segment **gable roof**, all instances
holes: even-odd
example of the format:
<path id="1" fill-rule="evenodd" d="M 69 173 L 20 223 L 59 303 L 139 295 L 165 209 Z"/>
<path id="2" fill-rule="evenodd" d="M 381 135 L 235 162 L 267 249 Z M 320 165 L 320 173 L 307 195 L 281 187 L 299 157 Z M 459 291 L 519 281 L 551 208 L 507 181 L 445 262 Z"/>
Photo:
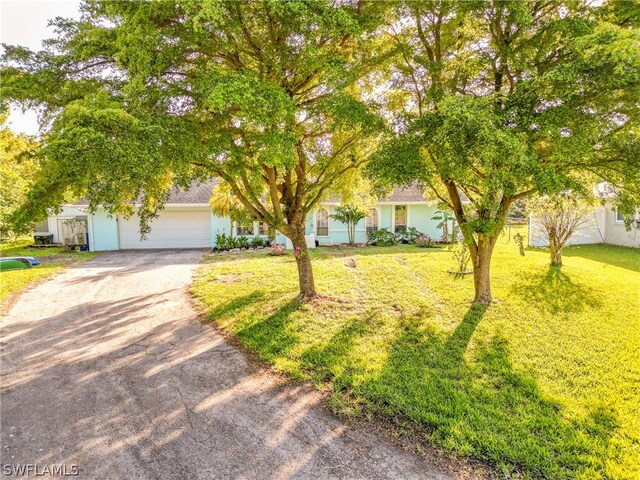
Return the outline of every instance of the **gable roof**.
<path id="1" fill-rule="evenodd" d="M 388 196 L 384 196 L 379 199 L 380 203 L 389 202 L 424 202 L 428 201 L 421 190 L 418 185 L 415 183 L 405 187 L 396 187 Z"/>
<path id="2" fill-rule="evenodd" d="M 177 186 L 172 187 L 169 197 L 165 205 L 209 205 L 209 201 L 213 189 L 218 182 L 218 179 L 211 179 L 204 182 L 196 182 L 192 183 L 191 187 L 185 190 Z M 381 203 L 406 203 L 425 202 L 429 201 L 423 194 L 418 184 L 415 183 L 405 187 L 397 187 L 387 196 L 381 197 L 378 201 Z M 87 199 L 83 199 L 73 204 L 81 206 L 89 203 Z M 328 203 L 337 203 L 340 201 L 336 198 L 331 198 Z"/>
<path id="3" fill-rule="evenodd" d="M 194 182 L 188 190 L 184 190 L 179 187 L 172 187 L 169 198 L 167 201 L 167 205 L 192 204 L 203 204 L 208 205 L 213 189 L 218 182 L 218 179 L 212 179 L 205 182 Z"/>
<path id="4" fill-rule="evenodd" d="M 218 178 L 202 182 L 197 181 L 191 184 L 190 188 L 185 190 L 178 186 L 172 187 L 166 205 L 209 205 L 209 200 L 214 187 L 218 182 Z M 85 198 L 74 203 L 73 205 L 84 206 L 88 205 L 89 201 Z"/>

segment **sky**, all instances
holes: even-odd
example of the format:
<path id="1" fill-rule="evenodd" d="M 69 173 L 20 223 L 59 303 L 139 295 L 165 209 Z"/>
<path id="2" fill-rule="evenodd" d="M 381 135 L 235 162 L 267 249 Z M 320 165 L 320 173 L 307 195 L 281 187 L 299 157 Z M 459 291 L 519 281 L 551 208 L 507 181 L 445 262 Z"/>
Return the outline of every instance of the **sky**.
<path id="1" fill-rule="evenodd" d="M 53 29 L 48 26 L 48 20 L 59 16 L 67 18 L 79 18 L 79 0 L 0 0 L 0 42 L 12 45 L 19 45 L 27 47 L 33 50 L 38 50 L 42 48 L 41 41 L 53 36 Z M 38 126 L 35 112 L 29 111 L 23 114 L 19 108 L 13 108 L 9 117 L 9 127 L 17 133 L 24 133 L 32 135 L 38 134 Z"/>

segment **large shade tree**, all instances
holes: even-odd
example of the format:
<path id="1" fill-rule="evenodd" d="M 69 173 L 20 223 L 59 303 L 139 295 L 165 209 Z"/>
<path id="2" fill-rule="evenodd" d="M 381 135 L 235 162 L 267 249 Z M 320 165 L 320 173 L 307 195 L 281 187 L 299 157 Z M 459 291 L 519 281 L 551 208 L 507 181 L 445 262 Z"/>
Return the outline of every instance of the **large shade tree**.
<path id="1" fill-rule="evenodd" d="M 19 230 L 12 224 L 11 219 L 15 211 L 24 200 L 38 173 L 39 165 L 34 155 L 37 150 L 37 143 L 35 139 L 22 134 L 16 134 L 5 124 L 8 117 L 8 110 L 0 111 L 0 183 L 1 187 L 0 192 L 0 238 L 5 239 L 30 231 L 32 224 L 23 224 Z"/>
<path id="2" fill-rule="evenodd" d="M 301 299 L 316 295 L 312 269 L 304 237 L 305 217 L 330 190 L 341 187 L 367 160 L 383 125 L 372 106 L 362 100 L 363 78 L 371 72 L 372 60 L 366 44 L 372 41 L 384 4 L 319 0 L 292 2 L 268 1 L 240 2 L 166 0 L 159 2 L 85 1 L 80 21 L 55 19 L 57 38 L 47 42 L 44 51 L 34 52 L 16 46 L 5 46 L 2 97 L 41 109 L 43 120 L 49 127 L 42 137 L 42 175 L 23 211 L 25 219 L 60 204 L 68 190 L 88 198 L 92 209 L 100 205 L 114 212 L 133 212 L 132 203 L 138 202 L 143 234 L 163 204 L 172 185 L 188 186 L 192 181 L 218 177 L 238 199 L 248 215 L 284 233 L 303 254 L 297 256 Z"/>
<path id="3" fill-rule="evenodd" d="M 588 2 L 551 0 L 473 2 L 426 1 L 397 3 L 395 19 L 386 26 L 386 38 L 396 46 L 396 54 L 388 65 L 388 111 L 393 114 L 396 136 L 371 165 L 373 174 L 383 183 L 419 181 L 453 211 L 472 256 L 476 303 L 485 304 L 491 302 L 490 267 L 492 253 L 511 203 L 537 192 L 590 191 L 598 180 L 606 180 L 618 189 L 621 209 L 631 210 L 638 200 L 640 188 L 640 41 L 638 5 L 631 2 L 611 2 L 591 7 Z"/>

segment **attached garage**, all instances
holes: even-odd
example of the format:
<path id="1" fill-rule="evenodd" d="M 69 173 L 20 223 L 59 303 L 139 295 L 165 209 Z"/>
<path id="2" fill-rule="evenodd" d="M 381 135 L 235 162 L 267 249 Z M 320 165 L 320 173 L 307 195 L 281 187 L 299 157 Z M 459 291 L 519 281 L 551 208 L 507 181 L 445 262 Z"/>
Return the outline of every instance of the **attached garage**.
<path id="1" fill-rule="evenodd" d="M 151 224 L 151 231 L 144 240 L 140 240 L 139 218 L 135 215 L 127 219 L 118 216 L 119 249 L 151 249 L 174 248 L 203 248 L 212 247 L 211 215 L 209 208 L 205 210 L 166 209 L 160 212 L 159 217 L 153 220 Z"/>

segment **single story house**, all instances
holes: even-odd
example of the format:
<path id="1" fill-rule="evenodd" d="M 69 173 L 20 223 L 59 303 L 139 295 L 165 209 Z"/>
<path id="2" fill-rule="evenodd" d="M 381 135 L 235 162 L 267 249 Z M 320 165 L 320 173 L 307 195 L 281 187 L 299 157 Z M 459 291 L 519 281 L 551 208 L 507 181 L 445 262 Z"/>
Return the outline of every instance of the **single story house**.
<path id="1" fill-rule="evenodd" d="M 640 216 L 636 215 L 636 221 L 632 222 L 630 230 L 626 227 L 622 214 L 616 210 L 611 199 L 605 197 L 603 205 L 594 209 L 593 218 L 590 224 L 579 230 L 570 238 L 568 245 L 592 244 L 601 243 L 640 248 Z M 536 220 L 535 216 L 529 216 L 529 245 L 535 247 L 548 247 L 548 241 Z"/>
<path id="2" fill-rule="evenodd" d="M 137 249 L 186 248 L 211 248 L 215 246 L 216 234 L 221 233 L 234 236 L 267 236 L 268 228 L 259 222 L 242 225 L 228 218 L 214 215 L 209 207 L 209 200 L 216 180 L 195 184 L 187 191 L 177 188 L 172 191 L 165 207 L 151 224 L 151 230 L 146 239 L 140 239 L 139 218 L 135 215 L 129 218 L 111 215 L 101 208 L 92 214 L 88 212 L 86 200 L 63 206 L 59 214 L 49 216 L 47 220 L 36 226 L 36 234 L 52 234 L 54 243 L 66 243 L 69 237 L 77 236 L 77 231 L 69 232 L 77 222 L 86 225 L 89 249 L 94 251 Z M 437 227 L 438 221 L 431 219 L 436 213 L 438 201 L 426 199 L 417 186 L 395 188 L 387 197 L 380 198 L 367 218 L 357 224 L 355 242 L 366 242 L 368 230 L 379 228 L 389 228 L 392 232 L 412 227 L 434 238 L 440 238 L 442 233 Z M 319 205 L 307 218 L 306 231 L 309 246 L 347 243 L 347 227 L 331 217 L 339 203 L 335 201 L 328 201 Z M 277 238 L 278 243 L 291 245 L 281 233 Z"/>

